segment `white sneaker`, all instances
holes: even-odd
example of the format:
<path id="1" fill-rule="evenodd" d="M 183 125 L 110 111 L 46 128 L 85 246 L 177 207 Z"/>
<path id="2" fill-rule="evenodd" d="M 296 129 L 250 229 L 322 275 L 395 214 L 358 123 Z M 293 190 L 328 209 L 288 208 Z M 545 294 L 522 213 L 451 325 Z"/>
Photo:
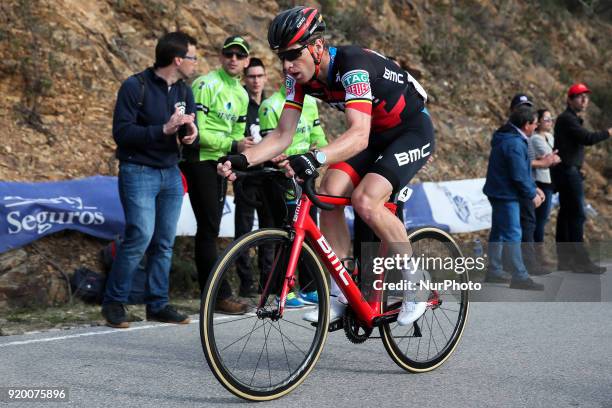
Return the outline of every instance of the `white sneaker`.
<path id="1" fill-rule="evenodd" d="M 427 306 L 427 302 L 418 302 L 406 299 L 404 299 L 402 303 L 400 312 L 397 319 L 397 323 L 401 326 L 405 326 L 411 324 L 417 320 L 423 315 L 426 310 Z"/>
<path id="2" fill-rule="evenodd" d="M 330 296 L 330 323 L 334 322 L 342 317 L 346 308 L 346 304 L 340 301 L 337 296 Z M 316 323 L 318 322 L 319 307 L 318 306 L 313 309 L 307 312 L 303 315 L 302 319 L 309 322 Z"/>

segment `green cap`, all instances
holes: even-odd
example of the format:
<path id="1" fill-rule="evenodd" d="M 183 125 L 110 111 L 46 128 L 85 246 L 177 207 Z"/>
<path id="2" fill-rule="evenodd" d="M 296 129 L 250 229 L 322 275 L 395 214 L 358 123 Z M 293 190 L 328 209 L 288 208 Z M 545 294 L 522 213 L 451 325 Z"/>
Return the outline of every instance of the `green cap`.
<path id="1" fill-rule="evenodd" d="M 250 51 L 250 47 L 248 43 L 245 39 L 240 36 L 231 36 L 226 39 L 223 45 L 223 50 L 224 50 L 233 46 L 238 46 L 242 48 L 248 55 Z"/>

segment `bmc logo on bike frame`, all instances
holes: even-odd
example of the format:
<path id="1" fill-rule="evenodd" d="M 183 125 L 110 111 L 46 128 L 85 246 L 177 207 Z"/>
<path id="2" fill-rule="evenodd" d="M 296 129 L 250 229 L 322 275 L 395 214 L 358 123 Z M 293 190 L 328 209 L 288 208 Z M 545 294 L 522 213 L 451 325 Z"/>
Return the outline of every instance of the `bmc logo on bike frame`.
<path id="1" fill-rule="evenodd" d="M 316 240 L 320 247 L 336 271 L 338 272 L 341 279 L 345 286 L 349 286 L 349 282 L 350 276 L 348 272 L 344 267 L 342 263 L 337 256 L 323 236 Z"/>
<path id="2" fill-rule="evenodd" d="M 428 143 L 420 148 L 412 149 L 407 152 L 396 153 L 395 156 L 399 166 L 402 166 L 411 163 L 415 162 L 430 155 L 431 153 L 429 150 L 431 144 Z"/>

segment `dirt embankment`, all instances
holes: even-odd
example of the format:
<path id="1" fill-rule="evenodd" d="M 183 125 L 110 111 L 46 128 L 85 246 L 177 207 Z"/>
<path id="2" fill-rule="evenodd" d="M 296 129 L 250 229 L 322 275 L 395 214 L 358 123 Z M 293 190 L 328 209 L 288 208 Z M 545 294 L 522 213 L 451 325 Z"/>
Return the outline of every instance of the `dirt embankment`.
<path id="1" fill-rule="evenodd" d="M 180 28 L 199 39 L 199 70 L 204 73 L 217 66 L 217 49 L 227 35 L 239 33 L 251 42 L 254 55 L 262 58 L 269 68 L 269 94 L 280 85 L 279 63 L 266 46 L 267 24 L 278 11 L 294 5 L 295 1 L 119 0 L 5 0 L 0 5 L 0 115 L 0 179 L 11 181 L 39 181 L 116 174 L 117 168 L 111 131 L 112 111 L 117 90 L 122 80 L 152 63 L 155 41 L 163 33 Z M 612 126 L 612 12 L 606 2 L 469 0 L 461 3 L 444 0 L 414 2 L 406 0 L 358 1 L 319 0 L 330 31 L 329 42 L 336 44 L 357 43 L 396 57 L 428 90 L 438 141 L 436 160 L 420 180 L 447 180 L 485 176 L 491 132 L 505 120 L 510 97 L 519 90 L 530 94 L 538 106 L 550 108 L 557 114 L 564 108 L 564 93 L 570 83 L 583 80 L 593 88 L 592 103 L 586 119 L 590 127 Z M 49 304 L 66 302 L 67 294 L 59 269 L 69 273 L 81 264 L 100 269 L 96 254 L 104 243 L 67 232 L 4 255 L 0 264 L 0 308 L 35 303 Z M 600 215 L 587 223 L 587 236 L 592 239 L 609 239 L 612 230 L 611 143 L 587 149 L 587 199 Z M 342 131 L 343 122 L 339 115 L 322 106 L 322 120 L 331 139 Z M 579 4 L 596 4 L 596 10 Z"/>

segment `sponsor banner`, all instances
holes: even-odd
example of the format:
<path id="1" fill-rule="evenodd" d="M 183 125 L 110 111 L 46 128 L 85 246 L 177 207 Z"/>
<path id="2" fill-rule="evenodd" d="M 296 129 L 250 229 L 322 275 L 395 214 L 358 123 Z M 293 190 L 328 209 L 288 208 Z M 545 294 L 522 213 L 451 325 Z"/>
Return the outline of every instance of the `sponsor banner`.
<path id="1" fill-rule="evenodd" d="M 116 177 L 98 176 L 77 180 L 43 183 L 26 183 L 0 182 L 0 253 L 19 247 L 46 235 L 66 229 L 74 229 L 90 235 L 109 240 L 122 233 L 124 228 L 124 215 L 119 199 Z M 476 231 L 490 228 L 491 218 L 491 208 L 487 199 L 482 192 L 484 178 L 446 182 L 413 184 L 399 192 L 399 199 L 404 202 L 404 218 L 406 227 L 412 229 L 425 226 L 435 226 L 452 233 Z M 176 235 L 185 236 L 194 236 L 196 232 L 196 222 L 188 196 L 185 194 Z M 220 237 L 234 237 L 234 197 L 227 195 L 220 230 Z M 345 214 L 351 232 L 355 217 L 352 208 L 346 207 Z M 257 217 L 255 213 L 254 229 L 258 228 Z"/>
<path id="2" fill-rule="evenodd" d="M 471 232 L 490 228 L 492 211 L 489 201 L 482 191 L 485 178 L 432 183 L 428 182 L 423 183 L 423 189 L 427 200 L 431 209 L 433 225 L 446 225 L 451 233 L 458 233 Z M 411 217 L 409 212 L 406 217 Z"/>
<path id="3" fill-rule="evenodd" d="M 104 239 L 112 239 L 124 229 L 124 215 L 118 196 L 117 177 L 96 176 L 83 179 L 55 182 L 34 183 L 0 182 L 0 253 L 11 249 L 18 248 L 46 235 L 67 229 L 72 229 Z"/>

